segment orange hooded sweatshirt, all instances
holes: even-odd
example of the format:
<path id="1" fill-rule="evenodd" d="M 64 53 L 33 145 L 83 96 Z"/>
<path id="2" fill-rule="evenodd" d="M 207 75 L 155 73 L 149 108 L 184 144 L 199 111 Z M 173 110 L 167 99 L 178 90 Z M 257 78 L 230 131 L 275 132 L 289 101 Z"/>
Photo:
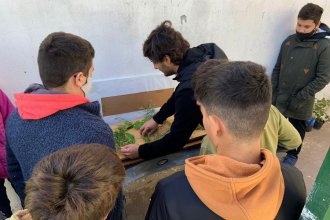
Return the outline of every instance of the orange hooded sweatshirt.
<path id="1" fill-rule="evenodd" d="M 284 182 L 279 161 L 269 150 L 261 149 L 261 164 L 248 164 L 236 161 L 230 158 L 218 155 L 207 155 L 190 158 L 186 160 L 185 173 L 192 188 L 201 201 L 210 209 L 215 213 L 225 219 L 235 219 L 239 220 L 246 219 L 274 219 L 278 212 L 282 202 L 284 194 Z"/>

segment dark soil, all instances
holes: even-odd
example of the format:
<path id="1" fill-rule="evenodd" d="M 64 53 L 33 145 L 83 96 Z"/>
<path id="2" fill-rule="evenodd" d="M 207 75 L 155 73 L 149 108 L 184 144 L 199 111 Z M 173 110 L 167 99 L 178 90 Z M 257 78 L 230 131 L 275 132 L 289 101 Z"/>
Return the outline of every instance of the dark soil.
<path id="1" fill-rule="evenodd" d="M 180 171 L 184 169 L 184 165 L 180 165 L 182 166 L 173 167 L 167 170 L 161 172 L 155 173 L 145 177 L 141 178 L 136 181 L 125 186 L 126 205 L 126 209 L 128 220 L 144 220 L 149 204 L 151 196 L 154 191 L 155 187 L 159 180 L 164 178 L 176 172 Z"/>

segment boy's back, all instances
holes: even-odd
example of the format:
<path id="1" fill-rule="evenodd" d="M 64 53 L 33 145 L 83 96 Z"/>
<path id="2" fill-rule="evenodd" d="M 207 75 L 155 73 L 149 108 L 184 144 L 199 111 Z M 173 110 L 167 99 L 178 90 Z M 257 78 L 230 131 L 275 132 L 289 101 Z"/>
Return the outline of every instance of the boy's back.
<path id="1" fill-rule="evenodd" d="M 93 80 L 94 66 L 93 61 L 95 54 L 93 46 L 86 40 L 78 36 L 72 34 L 61 32 L 55 32 L 48 35 L 40 44 L 38 54 L 38 60 L 39 74 L 43 85 L 34 84 L 27 89 L 24 93 L 15 94 L 16 104 L 17 108 L 11 116 L 7 125 L 7 151 L 9 178 L 23 203 L 25 195 L 24 190 L 25 181 L 31 176 L 32 170 L 36 163 L 44 157 L 55 151 L 62 149 L 75 144 L 86 144 L 91 143 L 102 144 L 114 149 L 114 144 L 112 132 L 108 125 L 104 122 L 100 116 L 100 107 L 98 102 L 92 103 L 85 97 L 91 88 Z M 112 219 L 118 219 L 122 212 L 122 195 L 120 194 L 117 199 L 117 203 L 110 215 Z"/>
<path id="2" fill-rule="evenodd" d="M 157 185 L 154 193 L 151 199 L 151 204 L 147 214 L 146 219 L 153 219 L 157 220 L 166 219 L 176 220 L 187 219 L 195 220 L 206 219 L 212 220 L 213 219 L 225 219 L 224 217 L 220 217 L 214 212 L 204 203 L 198 198 L 202 195 L 197 196 L 190 184 L 184 171 L 181 171 L 170 176 L 160 181 Z M 276 219 L 298 219 L 305 203 L 306 193 L 305 185 L 303 179 L 302 173 L 295 167 L 285 164 L 281 164 L 281 169 L 284 179 L 285 188 L 284 197 L 279 210 L 276 216 Z M 224 194 L 211 187 L 205 186 L 205 190 L 209 190 L 214 196 L 214 198 L 220 201 L 224 199 Z M 227 201 L 229 210 L 235 207 L 235 204 Z M 262 204 L 255 200 L 257 209 L 262 209 Z M 232 211 L 232 220 L 237 216 L 237 212 Z M 272 205 L 274 201 L 269 201 L 269 204 L 263 204 L 267 206 Z M 195 207 L 193 208 L 187 208 L 189 207 Z M 261 216 L 260 219 L 264 219 Z"/>
<path id="3" fill-rule="evenodd" d="M 217 154 L 194 157 L 185 160 L 185 173 L 177 174 L 160 183 L 157 188 L 150 205 L 146 219 L 266 219 L 297 219 L 304 205 L 306 193 L 303 179 L 301 173 L 294 168 L 281 165 L 277 157 L 270 150 L 260 148 L 260 137 L 267 121 L 271 104 L 271 89 L 270 82 L 263 66 L 250 62 L 229 62 L 217 60 L 209 60 L 200 66 L 193 78 L 193 86 L 196 99 L 203 115 L 203 122 L 206 132 L 216 149 Z"/>
<path id="4" fill-rule="evenodd" d="M 82 105 L 61 111 L 39 120 L 25 120 L 20 117 L 17 109 L 13 112 L 8 121 L 7 126 L 7 147 L 8 169 L 13 184 L 22 201 L 24 201 L 24 182 L 29 179 L 35 164 L 43 157 L 53 152 L 74 144 L 100 143 L 113 148 L 114 144 L 111 130 L 99 115 L 99 103 L 87 103 Z"/>

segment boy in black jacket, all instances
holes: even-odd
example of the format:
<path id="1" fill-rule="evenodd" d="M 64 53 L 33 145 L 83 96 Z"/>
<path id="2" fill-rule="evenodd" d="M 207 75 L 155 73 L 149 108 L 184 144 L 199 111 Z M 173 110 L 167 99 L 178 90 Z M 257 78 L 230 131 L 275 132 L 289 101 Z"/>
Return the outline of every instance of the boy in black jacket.
<path id="1" fill-rule="evenodd" d="M 178 81 L 179 83 L 174 92 L 167 102 L 163 105 L 158 113 L 141 127 L 140 132 L 142 136 L 154 130 L 169 117 L 174 115 L 174 120 L 169 133 L 159 140 L 141 145 L 132 144 L 122 147 L 122 153 L 129 158 L 135 158 L 140 157 L 147 159 L 158 157 L 178 151 L 187 143 L 192 133 L 196 128 L 198 124 L 202 124 L 202 115 L 196 103 L 191 85 L 192 76 L 199 65 L 208 59 L 227 59 L 225 53 L 214 43 L 203 44 L 191 49 L 188 41 L 177 31 L 171 27 L 171 21 L 164 21 L 156 29 L 152 31 L 147 39 L 144 43 L 143 48 L 144 56 L 149 58 L 155 68 L 163 72 L 165 76 L 177 75 L 174 79 Z"/>

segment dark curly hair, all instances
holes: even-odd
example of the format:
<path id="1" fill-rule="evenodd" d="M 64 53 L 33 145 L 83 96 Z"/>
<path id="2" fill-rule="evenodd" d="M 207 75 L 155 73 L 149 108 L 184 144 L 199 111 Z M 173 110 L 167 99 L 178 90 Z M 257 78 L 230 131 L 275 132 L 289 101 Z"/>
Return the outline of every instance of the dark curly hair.
<path id="1" fill-rule="evenodd" d="M 167 20 L 160 24 L 157 28 L 152 31 L 146 40 L 143 45 L 143 53 L 145 57 L 147 57 L 154 63 L 162 62 L 166 54 L 170 57 L 172 63 L 179 65 L 182 60 L 185 53 L 190 47 L 189 42 L 183 37 L 181 33 L 172 28 L 172 22 Z"/>

